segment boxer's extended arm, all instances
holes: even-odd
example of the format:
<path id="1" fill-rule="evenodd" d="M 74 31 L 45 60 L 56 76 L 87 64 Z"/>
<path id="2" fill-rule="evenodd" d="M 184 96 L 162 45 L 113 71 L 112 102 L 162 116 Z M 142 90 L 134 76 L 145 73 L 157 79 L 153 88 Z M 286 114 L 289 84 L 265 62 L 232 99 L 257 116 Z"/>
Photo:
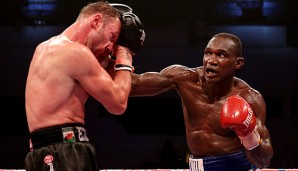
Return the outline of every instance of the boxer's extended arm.
<path id="1" fill-rule="evenodd" d="M 132 79 L 132 88 L 130 94 L 130 96 L 152 96 L 171 90 L 175 89 L 176 87 L 174 80 L 175 78 L 179 73 L 179 72 L 176 65 L 172 65 L 164 69 L 160 72 L 148 72 L 141 74 L 133 74 Z"/>
<path id="2" fill-rule="evenodd" d="M 254 93 L 254 95 L 247 99 L 251 99 L 250 106 L 241 96 L 232 96 L 228 98 L 222 109 L 221 118 L 221 126 L 224 128 L 232 128 L 236 133 L 246 149 L 246 153 L 250 161 L 258 167 L 263 168 L 269 166 L 271 159 L 273 155 L 273 150 L 271 144 L 270 136 L 268 131 L 265 125 L 266 111 L 265 107 L 265 103 L 262 97 L 259 93 Z"/>
<path id="3" fill-rule="evenodd" d="M 153 96 L 167 91 L 171 89 L 172 85 L 171 87 L 172 83 L 171 80 L 163 75 L 157 72 L 147 72 L 139 75 L 137 74 L 133 74 L 132 88 L 130 94 L 130 96 Z"/>

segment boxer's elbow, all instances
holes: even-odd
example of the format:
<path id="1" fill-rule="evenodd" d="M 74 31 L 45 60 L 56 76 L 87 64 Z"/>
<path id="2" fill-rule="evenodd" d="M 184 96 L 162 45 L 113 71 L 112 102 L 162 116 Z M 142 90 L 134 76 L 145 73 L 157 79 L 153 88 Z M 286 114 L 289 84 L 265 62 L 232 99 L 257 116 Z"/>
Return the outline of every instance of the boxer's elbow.
<path id="1" fill-rule="evenodd" d="M 126 110 L 126 106 L 124 105 L 118 105 L 113 107 L 107 108 L 105 109 L 107 109 L 109 113 L 116 115 L 120 115 L 124 114 L 125 110 Z"/>
<path id="2" fill-rule="evenodd" d="M 125 110 L 116 110 L 118 111 L 114 110 L 112 111 L 108 111 L 111 113 L 115 115 L 120 115 L 124 114 Z"/>
<path id="3" fill-rule="evenodd" d="M 255 164 L 257 167 L 257 168 L 262 169 L 266 168 L 270 165 L 270 161 L 260 161 Z"/>
<path id="4" fill-rule="evenodd" d="M 255 164 L 259 169 L 268 168 L 270 165 L 271 160 L 273 156 L 273 153 L 270 153 L 269 155 L 269 152 L 267 157 L 263 157 L 258 160 L 256 160 Z"/>
<path id="5" fill-rule="evenodd" d="M 114 104 L 109 107 L 107 107 L 107 110 L 111 113 L 115 115 L 120 115 L 124 114 L 124 113 L 126 110 L 127 109 L 128 97 L 119 95 L 118 98 L 119 96 L 118 100 L 113 103 Z"/>
<path id="6" fill-rule="evenodd" d="M 121 105 L 120 105 L 116 108 L 111 109 L 111 111 L 110 112 L 115 115 L 120 115 L 124 114 L 125 110 L 126 112 L 127 105 L 125 104 Z"/>

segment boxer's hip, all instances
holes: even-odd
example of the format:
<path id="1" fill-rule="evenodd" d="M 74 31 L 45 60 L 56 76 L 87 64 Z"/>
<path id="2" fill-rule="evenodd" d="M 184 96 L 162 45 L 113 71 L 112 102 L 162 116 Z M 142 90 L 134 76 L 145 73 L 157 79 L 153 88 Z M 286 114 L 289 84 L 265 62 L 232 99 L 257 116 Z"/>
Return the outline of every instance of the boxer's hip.
<path id="1" fill-rule="evenodd" d="M 189 170 L 192 171 L 243 171 L 247 171 L 251 169 L 253 170 L 257 168 L 253 165 L 253 164 L 249 162 L 244 151 L 243 150 L 232 153 L 226 154 L 221 155 L 204 157 L 200 158 L 196 158 L 192 155 L 190 155 L 189 160 Z"/>
<path id="2" fill-rule="evenodd" d="M 40 129 L 35 131 L 30 134 L 30 149 L 36 149 L 50 145 L 58 143 L 64 143 L 83 142 L 87 142 L 89 141 L 86 130 L 83 126 L 82 124 L 76 123 L 70 123 L 68 124 L 63 124 Z"/>

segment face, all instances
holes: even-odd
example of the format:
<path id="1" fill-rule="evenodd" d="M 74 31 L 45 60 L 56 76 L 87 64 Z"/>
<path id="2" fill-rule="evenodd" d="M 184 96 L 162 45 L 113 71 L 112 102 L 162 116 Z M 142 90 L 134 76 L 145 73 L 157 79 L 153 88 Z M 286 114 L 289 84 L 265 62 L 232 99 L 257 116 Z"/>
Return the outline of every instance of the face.
<path id="1" fill-rule="evenodd" d="M 92 40 L 88 46 L 94 54 L 95 56 L 99 58 L 108 56 L 112 51 L 113 48 L 116 43 L 120 32 L 121 24 L 119 19 L 117 18 L 112 20 L 107 21 L 100 26 L 95 29 L 93 33 Z"/>
<path id="2" fill-rule="evenodd" d="M 241 57 L 237 57 L 234 52 L 235 43 L 231 40 L 227 38 L 221 37 L 215 37 L 210 40 L 205 49 L 204 54 L 203 62 L 204 68 L 204 77 L 205 77 L 207 81 L 213 82 L 217 82 L 225 80 L 233 77 L 234 75 L 235 70 L 240 68 L 243 64 L 243 58 Z"/>

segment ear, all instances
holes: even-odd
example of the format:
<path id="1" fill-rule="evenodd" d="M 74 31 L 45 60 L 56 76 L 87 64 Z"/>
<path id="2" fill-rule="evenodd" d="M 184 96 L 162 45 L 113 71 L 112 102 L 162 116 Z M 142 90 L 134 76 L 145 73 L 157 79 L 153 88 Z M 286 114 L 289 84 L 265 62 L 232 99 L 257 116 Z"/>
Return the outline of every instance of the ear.
<path id="1" fill-rule="evenodd" d="M 241 68 L 244 64 L 245 63 L 245 59 L 242 57 L 237 57 L 236 62 L 235 70 L 236 68 L 237 70 Z"/>
<path id="2" fill-rule="evenodd" d="M 91 26 L 92 28 L 97 29 L 97 28 L 102 26 L 102 20 L 103 22 L 102 17 L 102 15 L 101 14 L 97 14 L 92 17 Z"/>

